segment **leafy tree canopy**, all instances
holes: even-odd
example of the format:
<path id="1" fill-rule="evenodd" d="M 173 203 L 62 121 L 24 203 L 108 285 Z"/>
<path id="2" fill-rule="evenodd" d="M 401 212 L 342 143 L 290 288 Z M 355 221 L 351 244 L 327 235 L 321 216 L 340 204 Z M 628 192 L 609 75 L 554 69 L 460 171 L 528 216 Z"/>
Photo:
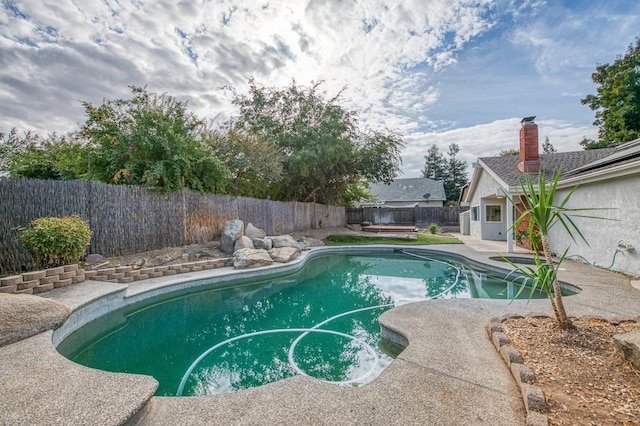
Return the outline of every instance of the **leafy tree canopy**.
<path id="1" fill-rule="evenodd" d="M 592 81 L 598 85 L 597 94 L 590 94 L 581 100 L 582 104 L 587 105 L 595 112 L 595 120 L 593 124 L 599 127 L 599 139 L 605 146 L 611 143 L 621 144 L 636 139 L 640 137 L 640 38 L 636 38 L 635 46 L 630 45 L 625 55 L 620 57 L 611 64 L 600 65 L 596 67 L 596 72 L 592 74 Z M 587 145 L 580 143 L 587 149 L 593 149 L 594 145 Z"/>
<path id="2" fill-rule="evenodd" d="M 519 155 L 519 150 L 515 149 L 507 149 L 500 151 L 498 154 L 498 156 L 514 156 Z"/>
<path id="3" fill-rule="evenodd" d="M 208 131 L 203 135 L 203 139 L 215 156 L 220 159 L 230 172 L 230 176 L 228 182 L 227 193 L 258 198 L 266 198 L 271 195 L 271 188 L 281 180 L 283 171 L 282 163 L 283 157 L 282 153 L 274 142 L 257 134 L 240 129 L 225 131 Z"/>
<path id="4" fill-rule="evenodd" d="M 605 148 L 613 144 L 611 144 L 611 143 L 603 140 L 597 141 L 583 137 L 582 141 L 578 142 L 583 148 L 585 150 L 598 149 Z"/>
<path id="5" fill-rule="evenodd" d="M 398 173 L 401 162 L 400 150 L 403 145 L 402 137 L 393 131 L 359 130 L 357 112 L 346 110 L 340 103 L 342 91 L 332 98 L 325 98 L 320 92 L 321 83 L 313 83 L 310 87 L 298 86 L 294 80 L 288 87 L 282 88 L 260 86 L 253 80 L 249 80 L 249 95 L 239 94 L 232 89 L 234 96 L 233 103 L 240 109 L 233 126 L 260 136 L 276 144 L 283 154 L 283 177 L 273 189 L 274 198 L 282 200 L 313 201 L 330 204 L 346 205 L 354 201 L 352 197 L 361 191 L 354 191 L 362 180 L 390 183 Z"/>
<path id="6" fill-rule="evenodd" d="M 205 123 L 187 110 L 187 104 L 165 94 L 159 95 L 147 92 L 146 88 L 131 87 L 133 98 L 127 99 L 109 100 L 98 106 L 83 102 L 87 119 L 81 133 L 96 147 L 93 171 L 93 177 L 104 182 L 120 184 L 140 184 L 167 192 L 185 188 L 209 192 L 221 191 L 227 184 L 228 169 L 208 151 L 200 136 L 205 129 Z"/>
<path id="7" fill-rule="evenodd" d="M 0 132 L 0 171 L 8 172 L 11 178 L 27 178 L 61 180 L 87 178 L 89 147 L 77 138 L 77 134 L 71 134 L 64 136 L 54 134 L 44 137 L 28 132 L 22 137 L 18 136 L 17 130 L 13 129 L 5 135 Z"/>

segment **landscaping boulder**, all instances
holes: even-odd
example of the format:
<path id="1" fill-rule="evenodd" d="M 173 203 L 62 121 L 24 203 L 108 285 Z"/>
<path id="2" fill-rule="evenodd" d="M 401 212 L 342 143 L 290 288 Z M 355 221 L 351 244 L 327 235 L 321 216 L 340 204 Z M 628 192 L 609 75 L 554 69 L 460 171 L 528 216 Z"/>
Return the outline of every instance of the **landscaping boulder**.
<path id="1" fill-rule="evenodd" d="M 224 252 L 231 255 L 234 251 L 235 242 L 243 235 L 244 229 L 244 224 L 240 219 L 235 219 L 227 222 L 224 227 L 221 235 L 220 242 L 220 249 Z"/>
<path id="2" fill-rule="evenodd" d="M 266 237 L 266 232 L 261 229 L 254 226 L 250 223 L 245 227 L 244 234 L 252 240 L 257 239 L 262 239 Z"/>
<path id="3" fill-rule="evenodd" d="M 629 361 L 635 368 L 640 369 L 640 330 L 636 330 L 627 333 L 614 335 L 613 338 L 617 349 L 627 361 Z"/>
<path id="4" fill-rule="evenodd" d="M 99 254 L 90 254 L 85 257 L 85 261 L 90 264 L 92 265 L 102 263 L 105 261 L 105 257 Z"/>
<path id="5" fill-rule="evenodd" d="M 63 304 L 53 300 L 29 295 L 17 294 L 0 294 L 0 335 L 0 347 L 32 336 L 46 330 L 58 328 L 67 318 L 71 312 L 70 308 Z"/>
<path id="6" fill-rule="evenodd" d="M 252 241 L 254 245 L 254 248 L 260 249 L 264 249 L 268 251 L 272 249 L 273 247 L 273 243 L 271 239 L 269 238 L 256 238 L 252 240 Z"/>
<path id="7" fill-rule="evenodd" d="M 282 247 L 278 248 L 274 248 L 268 253 L 273 261 L 280 263 L 286 263 L 292 261 L 300 255 L 301 251 L 299 248 L 289 247 Z"/>
<path id="8" fill-rule="evenodd" d="M 308 250 L 312 247 L 324 246 L 324 242 L 322 240 L 308 237 L 301 237 L 298 241 L 300 246 L 302 250 Z"/>
<path id="9" fill-rule="evenodd" d="M 233 254 L 234 258 L 233 263 L 235 269 L 243 269 L 255 267 L 271 265 L 273 261 L 266 250 L 260 249 L 243 248 L 237 251 Z"/>
<path id="10" fill-rule="evenodd" d="M 251 248 L 251 249 L 255 248 L 253 243 L 250 238 L 246 236 L 241 236 L 235 243 L 234 248 L 234 252 L 244 248 Z"/>
<path id="11" fill-rule="evenodd" d="M 272 237 L 273 243 L 273 248 L 290 247 L 300 249 L 300 244 L 296 241 L 289 235 L 282 235 L 284 236 L 280 236 Z"/>

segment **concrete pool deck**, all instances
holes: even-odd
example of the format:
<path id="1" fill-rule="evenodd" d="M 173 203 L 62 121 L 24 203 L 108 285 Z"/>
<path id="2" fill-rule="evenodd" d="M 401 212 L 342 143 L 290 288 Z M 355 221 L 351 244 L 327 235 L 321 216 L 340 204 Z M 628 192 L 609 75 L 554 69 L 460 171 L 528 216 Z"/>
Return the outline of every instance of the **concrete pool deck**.
<path id="1" fill-rule="evenodd" d="M 77 365 L 58 354 L 52 344 L 52 332 L 48 331 L 0 348 L 0 424 L 14 425 L 57 424 L 61 425 L 137 423 L 143 425 L 279 424 L 361 424 L 516 425 L 525 423 L 525 411 L 517 385 L 488 337 L 484 327 L 491 318 L 509 313 L 551 312 L 548 300 L 518 301 L 459 299 L 418 302 L 394 308 L 381 316 L 380 321 L 383 326 L 405 337 L 410 344 L 379 377 L 370 384 L 357 388 L 349 388 L 328 384 L 304 377 L 296 377 L 268 385 L 231 394 L 203 397 L 152 397 L 157 382 L 150 377 L 102 372 Z M 630 284 L 631 278 L 601 270 L 578 262 L 566 261 L 560 278 L 583 289 L 578 295 L 565 298 L 566 311 L 572 316 L 637 317 L 640 310 L 640 291 Z M 125 290 L 132 296 L 169 285 L 176 280 L 199 279 L 225 271 L 215 270 L 144 281 L 128 286 L 108 283 L 90 282 L 55 290 L 45 295 L 78 311 L 91 300 Z M 500 268 L 507 268 L 508 264 L 490 260 L 503 246 L 473 248 L 473 242 L 469 241 L 462 245 L 421 246 L 427 249 L 451 252 Z"/>

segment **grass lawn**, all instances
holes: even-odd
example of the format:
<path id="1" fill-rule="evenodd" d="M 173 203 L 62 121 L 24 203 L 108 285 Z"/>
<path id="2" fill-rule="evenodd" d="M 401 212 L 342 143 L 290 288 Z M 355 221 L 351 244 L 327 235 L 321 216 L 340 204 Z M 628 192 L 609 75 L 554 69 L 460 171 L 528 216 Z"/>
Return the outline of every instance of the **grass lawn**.
<path id="1" fill-rule="evenodd" d="M 399 237 L 386 237 L 370 236 L 348 235 L 331 235 L 324 239 L 325 244 L 329 246 L 350 245 L 384 244 L 403 245 L 420 245 L 443 244 L 459 244 L 462 242 L 455 238 L 429 234 L 420 234 L 416 234 L 416 239 L 412 239 Z"/>

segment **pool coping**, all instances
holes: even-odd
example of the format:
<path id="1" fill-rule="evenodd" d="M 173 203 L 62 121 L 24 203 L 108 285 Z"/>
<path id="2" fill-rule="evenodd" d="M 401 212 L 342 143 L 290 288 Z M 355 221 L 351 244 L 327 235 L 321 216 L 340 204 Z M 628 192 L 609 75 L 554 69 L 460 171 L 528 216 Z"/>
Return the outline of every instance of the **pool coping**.
<path id="1" fill-rule="evenodd" d="M 496 364 L 500 356 L 487 351 L 484 325 L 491 317 L 507 313 L 549 312 L 548 301 L 515 302 L 474 300 L 418 302 L 393 309 L 380 316 L 382 330 L 409 345 L 383 374 L 370 384 L 356 389 L 346 389 L 319 383 L 313 379 L 298 377 L 246 391 L 212 397 L 151 397 L 157 384 L 153 378 L 126 374 L 99 372 L 75 364 L 58 354 L 54 347 L 55 333 L 47 332 L 0 349 L 0 367 L 13 369 L 13 384 L 19 387 L 18 392 L 11 388 L 0 391 L 0 408 L 23 410 L 11 418 L 11 424 L 32 424 L 47 412 L 52 416 L 60 412 L 59 424 L 73 424 L 69 416 L 97 424 L 121 424 L 132 418 L 131 402 L 137 399 L 137 412 L 147 417 L 132 419 L 143 424 L 174 424 L 188 418 L 187 424 L 207 424 L 212 419 L 205 413 L 213 407 L 233 422 L 246 423 L 250 418 L 259 423 L 275 413 L 298 423 L 304 414 L 290 407 L 275 409 L 267 402 L 279 396 L 293 395 L 306 409 L 306 416 L 313 414 L 319 419 L 332 419 L 341 424 L 367 422 L 368 416 L 353 415 L 336 417 L 335 407 L 347 401 L 366 407 L 377 399 L 403 397 L 403 406 L 388 404 L 385 408 L 387 417 L 378 418 L 378 423 L 388 424 L 391 419 L 415 422 L 419 419 L 439 420 L 445 424 L 509 424 L 515 419 L 524 420 L 522 401 L 514 402 L 519 393 L 507 368 Z M 226 268 L 179 275 L 129 284 L 114 284 L 91 281 L 74 290 L 68 287 L 45 295 L 71 307 L 73 311 L 68 327 L 83 320 L 81 315 L 97 315 L 119 298 L 133 301 L 142 297 L 153 297 L 177 286 L 188 286 L 212 276 L 224 277 L 262 273 L 266 270 L 289 271 L 300 267 L 309 256 L 305 254 L 294 263 L 224 274 Z M 624 316 L 640 310 L 639 292 L 629 284 L 629 278 L 574 262 L 564 263 L 570 267 L 560 273 L 563 281 L 580 285 L 582 293 L 566 298 L 567 311 L 606 317 Z M 418 368 L 415 377 L 428 377 L 450 391 L 478 394 L 465 413 L 451 414 L 451 406 L 460 406 L 461 401 L 455 398 L 449 403 L 416 414 L 412 408 L 424 407 L 419 390 L 428 393 L 420 383 L 413 384 L 410 372 Z M 505 271 L 505 263 L 487 260 L 490 254 L 476 252 L 462 245 L 414 246 L 376 246 L 346 246 L 315 249 L 311 252 L 365 252 L 376 249 L 392 250 L 396 248 L 435 251 L 462 256 Z M 53 363 L 48 370 L 50 377 L 45 380 L 36 396 L 41 404 L 25 409 L 24 401 L 28 392 L 15 379 L 25 380 L 43 372 L 20 360 L 27 352 Z M 67 378 L 70 371 L 83 376 L 72 396 L 60 391 Z M 454 353 L 467 351 L 471 354 L 457 354 L 470 365 L 461 366 L 433 350 L 434 340 L 438 348 Z M 82 386 L 94 389 L 96 380 L 110 383 L 99 395 L 82 395 Z M 74 413 L 56 409 L 77 400 L 79 395 L 88 400 Z M 97 403 L 92 411 L 91 400 L 109 400 L 109 416 L 105 417 L 104 406 Z M 485 362 L 492 365 L 492 374 L 474 373 L 473 369 L 484 370 Z M 459 333 L 472 342 L 455 342 L 450 333 Z M 233 412 L 238 406 L 244 409 L 244 415 L 234 421 Z M 326 408 L 313 402 L 309 392 L 327 403 Z M 609 296 L 612 307 L 603 303 L 603 294 Z M 91 307 L 96 300 L 104 300 L 95 310 Z M 201 415 L 188 415 L 188 410 Z M 483 338 L 476 333 L 479 326 Z M 396 391 L 389 395 L 389 386 Z M 436 303 L 439 309 L 430 309 Z"/>

